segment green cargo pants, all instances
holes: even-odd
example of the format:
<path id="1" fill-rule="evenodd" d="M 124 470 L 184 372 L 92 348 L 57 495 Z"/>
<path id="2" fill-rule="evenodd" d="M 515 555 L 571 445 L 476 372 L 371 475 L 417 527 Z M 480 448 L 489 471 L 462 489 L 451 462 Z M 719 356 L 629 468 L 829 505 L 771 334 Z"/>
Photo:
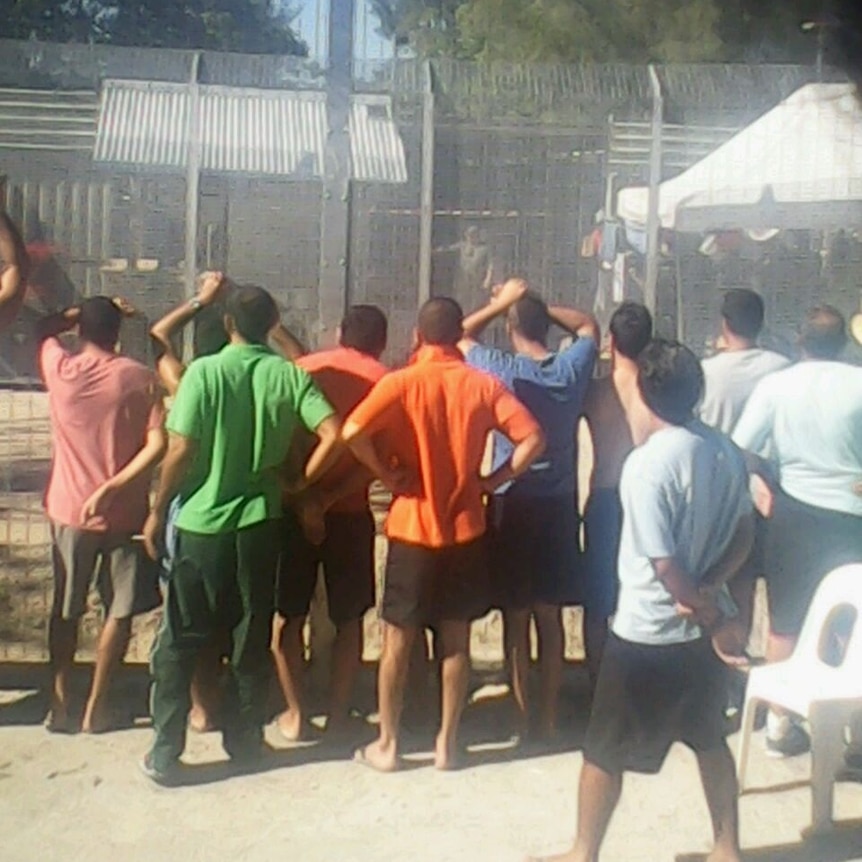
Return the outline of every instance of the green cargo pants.
<path id="1" fill-rule="evenodd" d="M 260 753 L 271 665 L 269 648 L 279 547 L 277 521 L 268 521 L 234 532 L 210 536 L 178 530 L 176 554 L 168 582 L 163 621 L 151 654 L 151 712 L 156 737 L 150 754 L 153 767 L 167 772 L 183 753 L 190 702 L 190 685 L 198 652 L 218 633 L 229 632 L 231 683 L 225 695 L 223 746 L 232 758 Z"/>

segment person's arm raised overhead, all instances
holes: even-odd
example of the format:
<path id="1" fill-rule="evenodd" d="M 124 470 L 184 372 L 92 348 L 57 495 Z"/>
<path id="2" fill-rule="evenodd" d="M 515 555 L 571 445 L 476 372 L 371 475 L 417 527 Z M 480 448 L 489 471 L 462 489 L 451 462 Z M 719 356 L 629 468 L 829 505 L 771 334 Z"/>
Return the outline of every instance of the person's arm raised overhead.
<path id="1" fill-rule="evenodd" d="M 152 326 L 150 333 L 158 354 L 156 368 L 163 386 L 169 395 L 174 395 L 178 388 L 180 380 L 185 370 L 185 366 L 175 351 L 172 338 L 178 331 L 191 322 L 201 309 L 213 304 L 219 297 L 227 281 L 222 272 L 207 272 L 201 276 L 199 289 L 195 297 L 184 302 L 169 312 Z"/>
<path id="2" fill-rule="evenodd" d="M 597 320 L 592 314 L 569 307 L 555 306 L 549 306 L 548 313 L 551 321 L 565 331 L 578 338 L 591 338 L 598 346 L 600 339 L 600 330 Z"/>
<path id="3" fill-rule="evenodd" d="M 14 320 L 19 311 L 24 299 L 30 266 L 29 259 L 23 240 L 17 228 L 6 212 L 0 212 L 0 329 L 4 328 Z"/>
<path id="4" fill-rule="evenodd" d="M 502 316 L 528 292 L 528 284 L 524 279 L 513 278 L 508 280 L 493 291 L 489 303 L 475 311 L 465 317 L 463 322 L 464 336 L 458 346 L 465 355 L 477 342 L 484 330 L 497 318 Z"/>

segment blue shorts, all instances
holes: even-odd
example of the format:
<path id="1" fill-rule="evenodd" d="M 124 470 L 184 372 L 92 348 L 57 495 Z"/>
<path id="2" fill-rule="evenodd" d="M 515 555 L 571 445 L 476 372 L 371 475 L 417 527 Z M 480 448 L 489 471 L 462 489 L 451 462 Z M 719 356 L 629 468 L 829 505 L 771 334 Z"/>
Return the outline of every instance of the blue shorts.
<path id="1" fill-rule="evenodd" d="M 584 514 L 586 573 L 583 585 L 585 610 L 598 616 L 609 617 L 615 612 L 618 598 L 619 581 L 618 576 L 618 557 L 622 526 L 623 514 L 618 488 L 599 488 L 591 491 Z"/>

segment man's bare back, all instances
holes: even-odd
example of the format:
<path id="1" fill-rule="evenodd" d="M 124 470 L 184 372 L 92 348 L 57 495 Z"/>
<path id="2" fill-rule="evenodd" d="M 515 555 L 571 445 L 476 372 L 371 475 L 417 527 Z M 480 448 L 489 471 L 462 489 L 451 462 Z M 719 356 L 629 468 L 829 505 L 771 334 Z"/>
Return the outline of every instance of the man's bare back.
<path id="1" fill-rule="evenodd" d="M 623 463 L 634 446 L 623 404 L 625 381 L 612 374 L 606 377 L 592 381 L 585 400 L 584 415 L 589 427 L 593 446 L 593 469 L 590 490 L 602 488 L 616 488 L 619 484 Z"/>

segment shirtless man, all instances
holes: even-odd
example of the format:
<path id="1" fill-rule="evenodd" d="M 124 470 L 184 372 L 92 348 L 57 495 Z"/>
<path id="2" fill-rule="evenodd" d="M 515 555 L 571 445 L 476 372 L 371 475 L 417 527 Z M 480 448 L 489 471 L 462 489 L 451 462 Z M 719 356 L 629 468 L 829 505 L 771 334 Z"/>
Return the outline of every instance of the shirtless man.
<path id="1" fill-rule="evenodd" d="M 163 387 L 169 397 L 175 396 L 186 367 L 175 349 L 173 339 L 189 323 L 194 322 L 194 356 L 199 357 L 216 353 L 229 342 L 222 318 L 215 305 L 222 294 L 225 283 L 224 276 L 218 272 L 208 272 L 201 276 L 198 293 L 191 299 L 184 301 L 161 318 L 149 331 L 156 350 L 156 368 Z M 191 709 L 189 715 L 189 728 L 202 734 L 216 728 L 215 712 L 218 708 L 217 692 L 222 650 L 219 644 L 213 644 L 201 652 L 191 684 Z M 166 578 L 172 565 L 176 534 L 174 522 L 179 511 L 179 497 L 170 508 L 165 534 L 166 555 L 161 564 Z"/>
<path id="2" fill-rule="evenodd" d="M 611 375 L 591 382 L 584 406 L 584 416 L 591 434 L 593 449 L 593 468 L 588 499 L 584 515 L 586 568 L 584 607 L 584 638 L 591 682 L 595 683 L 608 631 L 608 619 L 615 611 L 618 591 L 617 559 L 622 521 L 622 507 L 619 494 L 619 484 L 624 462 L 634 447 L 631 432 L 626 419 L 626 406 L 637 389 L 637 357 L 652 338 L 652 318 L 646 306 L 632 302 L 623 302 L 611 317 L 609 332 L 611 359 Z"/>
<path id="3" fill-rule="evenodd" d="M 26 291 L 26 286 L 29 269 L 29 259 L 20 233 L 6 212 L 0 212 L 0 330 L 4 329 L 14 321 L 21 307 Z"/>

